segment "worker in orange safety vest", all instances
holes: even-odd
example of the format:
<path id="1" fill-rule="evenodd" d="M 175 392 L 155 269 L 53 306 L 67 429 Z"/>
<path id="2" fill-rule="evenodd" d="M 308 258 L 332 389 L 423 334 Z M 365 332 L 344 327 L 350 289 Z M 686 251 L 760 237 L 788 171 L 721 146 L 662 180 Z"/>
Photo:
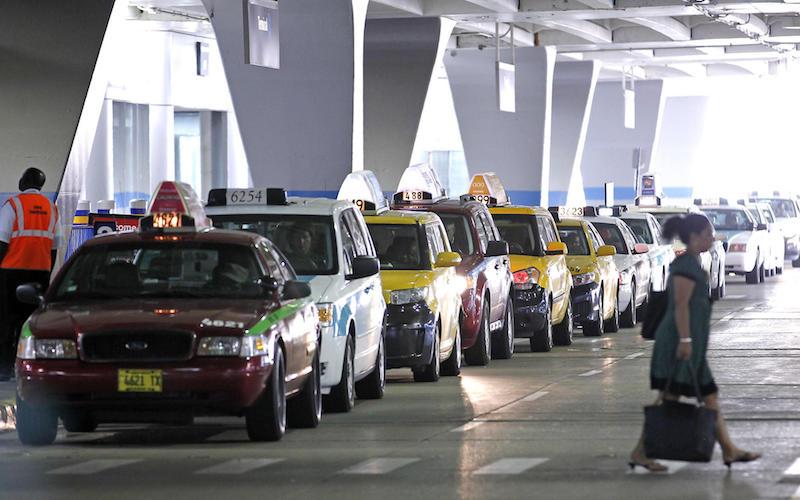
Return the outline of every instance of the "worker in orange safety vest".
<path id="1" fill-rule="evenodd" d="M 40 192 L 46 181 L 45 173 L 36 168 L 29 168 L 23 174 L 19 182 L 20 193 L 9 198 L 0 209 L 0 295 L 0 369 L 0 381 L 13 377 L 16 346 L 22 326 L 35 307 L 20 303 L 16 297 L 16 287 L 26 283 L 37 283 L 45 290 L 49 282 L 61 236 L 58 221 L 58 211 L 53 201 Z"/>

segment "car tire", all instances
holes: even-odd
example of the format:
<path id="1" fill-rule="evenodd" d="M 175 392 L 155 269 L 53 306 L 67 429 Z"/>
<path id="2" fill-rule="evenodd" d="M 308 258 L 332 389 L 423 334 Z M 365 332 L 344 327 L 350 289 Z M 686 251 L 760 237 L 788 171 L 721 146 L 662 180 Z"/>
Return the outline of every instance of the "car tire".
<path id="1" fill-rule="evenodd" d="M 330 393 L 323 397 L 323 406 L 326 411 L 338 413 L 345 413 L 351 411 L 355 405 L 354 357 L 354 335 L 350 334 L 347 339 L 343 361 L 341 380 L 336 386 L 332 387 Z"/>
<path id="2" fill-rule="evenodd" d="M 583 322 L 581 325 L 584 337 L 595 337 L 602 336 L 604 332 L 604 327 L 603 312 L 604 306 L 603 302 L 604 292 L 601 287 L 599 294 L 598 315 L 598 321 L 591 321 Z"/>
<path id="3" fill-rule="evenodd" d="M 278 441 L 284 436 L 287 424 L 285 376 L 285 363 L 282 349 L 276 345 L 272 372 L 267 383 L 265 390 L 252 406 L 245 411 L 245 418 L 248 437 L 252 441 Z"/>
<path id="4" fill-rule="evenodd" d="M 631 296 L 630 301 L 626 309 L 622 313 L 620 319 L 621 326 L 626 328 L 630 328 L 635 327 L 637 320 L 637 309 L 635 304 L 636 300 L 635 297 L 636 283 L 634 279 L 631 283 Z"/>
<path id="5" fill-rule="evenodd" d="M 62 415 L 61 418 L 64 428 L 69 432 L 76 433 L 89 433 L 93 432 L 97 429 L 98 424 L 90 413 L 81 411 L 74 411 Z"/>
<path id="6" fill-rule="evenodd" d="M 488 365 L 491 359 L 491 337 L 489 321 L 490 317 L 490 311 L 488 298 L 484 298 L 481 319 L 481 324 L 475 344 L 471 348 L 464 350 L 464 359 L 470 366 L 484 366 Z"/>
<path id="7" fill-rule="evenodd" d="M 783 266 L 779 266 L 777 267 L 776 268 L 776 275 L 782 275 L 784 271 L 784 267 Z"/>
<path id="8" fill-rule="evenodd" d="M 58 419 L 57 415 L 47 408 L 35 408 L 29 405 L 17 395 L 16 400 L 16 429 L 19 439 L 22 444 L 33 446 L 42 446 L 52 444 L 55 440 L 58 428 Z"/>
<path id="9" fill-rule="evenodd" d="M 506 303 L 506 307 L 504 324 L 502 328 L 492 336 L 492 359 L 508 359 L 512 358 L 514 351 L 514 340 L 515 336 L 514 327 L 514 322 L 513 299 L 509 296 Z"/>
<path id="10" fill-rule="evenodd" d="M 614 299 L 614 309 L 612 315 L 609 319 L 604 321 L 604 331 L 608 333 L 615 333 L 619 331 L 620 327 L 620 314 L 619 309 L 618 300 Z M 618 291 L 617 296 L 618 298 Z"/>
<path id="11" fill-rule="evenodd" d="M 762 263 L 759 269 L 759 273 L 758 277 L 759 279 L 759 283 L 764 283 L 766 280 L 766 271 L 763 263 Z"/>
<path id="12" fill-rule="evenodd" d="M 320 371 L 319 350 L 317 350 L 312 365 L 312 372 L 308 377 L 302 391 L 287 402 L 287 409 L 288 425 L 293 428 L 314 428 L 318 426 L 321 420 L 322 406 L 322 402 L 320 382 Z"/>
<path id="13" fill-rule="evenodd" d="M 436 382 L 439 380 L 441 372 L 440 347 L 440 328 L 438 322 L 437 322 L 433 337 L 433 346 L 431 360 L 429 364 L 421 368 L 414 369 L 413 374 L 415 382 Z"/>
<path id="14" fill-rule="evenodd" d="M 573 342 L 573 318 L 571 301 L 568 301 L 567 308 L 563 320 L 553 328 L 553 339 L 554 345 L 561 346 L 570 346 Z"/>
<path id="15" fill-rule="evenodd" d="M 799 258 L 792 261 L 792 267 L 795 268 L 800 268 L 800 256 Z"/>
<path id="16" fill-rule="evenodd" d="M 385 393 L 386 375 L 385 337 L 381 334 L 378 353 L 376 357 L 376 364 L 371 373 L 364 379 L 356 383 L 356 394 L 359 399 L 382 399 Z"/>
<path id="17" fill-rule="evenodd" d="M 553 335 L 553 329 L 551 321 L 551 301 L 548 299 L 546 310 L 545 326 L 541 330 L 535 331 L 533 335 L 530 339 L 531 352 L 550 352 L 554 346 Z"/>
<path id="18" fill-rule="evenodd" d="M 648 292 L 643 303 L 638 307 L 637 314 L 637 322 L 641 322 L 646 316 L 648 310 L 650 298 L 652 293 L 652 287 Z"/>
<path id="19" fill-rule="evenodd" d="M 461 374 L 462 358 L 462 345 L 460 329 L 460 324 L 457 324 L 457 330 L 455 334 L 454 343 L 450 356 L 441 365 L 441 375 L 446 376 L 457 376 Z"/>

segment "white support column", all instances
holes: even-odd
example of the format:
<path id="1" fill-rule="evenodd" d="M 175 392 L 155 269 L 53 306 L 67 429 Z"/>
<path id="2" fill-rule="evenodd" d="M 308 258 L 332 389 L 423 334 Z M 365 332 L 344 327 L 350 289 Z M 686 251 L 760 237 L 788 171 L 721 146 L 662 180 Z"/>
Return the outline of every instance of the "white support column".
<path id="1" fill-rule="evenodd" d="M 254 183 L 258 185 L 280 186 L 299 194 L 335 196 L 344 177 L 353 170 L 363 169 L 363 40 L 368 0 L 296 0 L 280 3 L 280 35 L 281 55 L 280 70 L 244 64 L 244 3 L 225 0 L 203 0 L 216 34 L 244 146 Z"/>
<path id="2" fill-rule="evenodd" d="M 581 167 L 591 108 L 600 67 L 600 63 L 596 61 L 582 61 L 578 62 L 559 62 L 555 65 L 553 89 L 552 132 L 549 201 L 550 205 L 585 206 L 585 199 Z"/>
<path id="3" fill-rule="evenodd" d="M 366 22 L 365 41 L 365 110 L 364 117 L 365 128 L 364 139 L 365 167 L 375 172 L 384 189 L 391 190 L 396 186 L 403 171 L 409 164 L 412 154 L 426 97 L 431 85 L 434 68 L 441 60 L 455 22 L 444 18 L 405 18 L 401 19 L 374 19 Z"/>
<path id="4" fill-rule="evenodd" d="M 498 107 L 495 74 L 495 51 L 468 49 L 447 51 L 444 58 L 451 86 L 466 158 L 470 173 L 493 171 L 499 174 L 515 203 L 530 205 L 547 205 L 550 170 L 551 116 L 553 75 L 556 55 L 554 47 L 526 47 L 516 49 L 516 113 L 501 112 Z M 503 50 L 503 61 L 511 61 L 510 51 Z"/>

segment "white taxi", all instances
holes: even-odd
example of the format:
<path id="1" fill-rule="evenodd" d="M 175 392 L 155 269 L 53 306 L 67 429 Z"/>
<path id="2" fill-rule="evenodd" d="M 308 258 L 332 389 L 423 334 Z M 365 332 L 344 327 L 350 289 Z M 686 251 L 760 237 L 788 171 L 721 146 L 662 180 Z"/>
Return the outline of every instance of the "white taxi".
<path id="1" fill-rule="evenodd" d="M 375 399 L 383 398 L 385 383 L 385 353 L 383 327 L 385 304 L 379 272 L 380 266 L 372 240 L 361 213 L 350 201 L 315 198 L 286 197 L 284 189 L 215 189 L 210 192 L 206 212 L 217 228 L 255 232 L 270 239 L 287 257 L 300 279 L 308 282 L 319 310 L 321 332 L 321 384 L 326 411 L 348 412 L 354 407 L 354 398 Z"/>
<path id="2" fill-rule="evenodd" d="M 765 202 L 749 203 L 745 203 L 742 199 L 739 203 L 744 205 L 758 224 L 763 224 L 767 229 L 769 236 L 771 253 L 767 269 L 767 275 L 770 276 L 783 273 L 785 262 L 785 244 L 782 231 L 780 227 L 776 222 L 776 218 L 770 204 Z"/>
<path id="3" fill-rule="evenodd" d="M 792 261 L 792 267 L 800 267 L 800 204 L 796 197 L 776 191 L 770 194 L 752 193 L 750 199 L 751 202 L 764 202 L 769 203 L 776 217 L 776 222 L 783 234 L 785 245 L 785 258 Z"/>
<path id="4" fill-rule="evenodd" d="M 656 218 L 651 214 L 642 212 L 636 213 L 629 213 L 625 207 L 615 207 L 612 211 L 613 215 L 620 218 L 631 228 L 638 242 L 648 245 L 648 255 L 651 265 L 651 291 L 656 292 L 662 292 L 666 290 L 669 267 L 675 257 L 674 249 L 670 243 L 664 241 L 661 235 L 661 228 Z"/>

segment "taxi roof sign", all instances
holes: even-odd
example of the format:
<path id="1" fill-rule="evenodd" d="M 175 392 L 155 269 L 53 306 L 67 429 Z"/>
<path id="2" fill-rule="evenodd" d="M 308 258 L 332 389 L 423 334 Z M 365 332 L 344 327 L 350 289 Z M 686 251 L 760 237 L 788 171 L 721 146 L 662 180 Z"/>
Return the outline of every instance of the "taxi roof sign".
<path id="1" fill-rule="evenodd" d="M 502 183 L 497 175 L 493 172 L 475 174 L 472 178 L 468 193 L 477 200 L 489 206 L 498 206 L 509 205 L 511 202 Z"/>
<path id="2" fill-rule="evenodd" d="M 211 223 L 205 213 L 202 202 L 192 187 L 188 184 L 174 181 L 162 181 L 157 187 L 146 216 L 141 222 L 140 230 L 191 228 L 204 228 L 211 227 Z"/>
<path id="3" fill-rule="evenodd" d="M 436 172 L 429 164 L 416 164 L 408 167 L 404 172 L 398 184 L 398 189 L 393 198 L 394 203 L 406 203 L 425 202 L 429 203 L 442 199 L 446 197 L 446 193 Z"/>
<path id="4" fill-rule="evenodd" d="M 376 214 L 383 212 L 389 209 L 387 201 L 381 189 L 380 185 L 374 172 L 367 170 L 350 173 L 344 180 L 338 194 L 337 199 L 352 201 L 363 212 L 370 212 Z"/>
<path id="5" fill-rule="evenodd" d="M 217 207 L 215 206 L 254 205 L 287 205 L 288 202 L 286 190 L 282 188 L 216 188 L 209 190 L 207 206 Z"/>

